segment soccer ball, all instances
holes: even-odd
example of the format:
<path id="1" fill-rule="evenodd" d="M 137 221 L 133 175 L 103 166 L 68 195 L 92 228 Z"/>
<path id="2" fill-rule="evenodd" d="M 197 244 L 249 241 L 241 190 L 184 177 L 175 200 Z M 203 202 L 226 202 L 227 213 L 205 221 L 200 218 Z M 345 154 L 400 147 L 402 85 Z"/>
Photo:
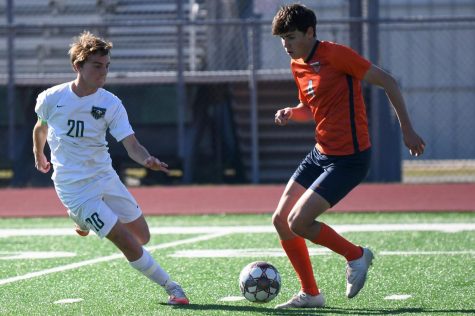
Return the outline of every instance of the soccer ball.
<path id="1" fill-rule="evenodd" d="M 239 278 L 239 284 L 242 295 L 250 302 L 261 303 L 265 303 L 274 299 L 279 293 L 281 285 L 281 278 L 277 269 L 269 263 L 261 261 L 257 261 L 249 264 L 242 269 Z"/>

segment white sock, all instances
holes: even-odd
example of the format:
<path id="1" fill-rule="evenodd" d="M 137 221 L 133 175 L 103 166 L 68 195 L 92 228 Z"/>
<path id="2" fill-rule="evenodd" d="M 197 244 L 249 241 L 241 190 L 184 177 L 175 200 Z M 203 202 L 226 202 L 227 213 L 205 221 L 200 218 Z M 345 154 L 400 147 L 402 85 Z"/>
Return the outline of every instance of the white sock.
<path id="1" fill-rule="evenodd" d="M 170 281 L 170 277 L 166 271 L 165 272 L 144 247 L 142 256 L 137 261 L 129 262 L 132 267 L 136 269 L 150 279 L 156 283 L 164 287 Z"/>

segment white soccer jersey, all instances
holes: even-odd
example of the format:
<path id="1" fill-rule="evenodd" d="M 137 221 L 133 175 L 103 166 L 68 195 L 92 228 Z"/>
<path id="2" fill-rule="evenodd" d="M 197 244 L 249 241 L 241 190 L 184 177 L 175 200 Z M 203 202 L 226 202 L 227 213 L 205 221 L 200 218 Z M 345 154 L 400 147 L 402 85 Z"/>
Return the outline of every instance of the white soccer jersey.
<path id="1" fill-rule="evenodd" d="M 51 152 L 51 160 L 54 170 L 52 177 L 55 184 L 66 184 L 90 178 L 100 172 L 113 170 L 106 137 L 107 128 L 116 140 L 120 141 L 134 132 L 129 122 L 126 111 L 120 99 L 113 94 L 101 88 L 95 93 L 84 97 L 78 97 L 72 90 L 72 81 L 52 87 L 44 91 L 38 95 L 35 111 L 41 119 L 48 123 L 48 134 L 47 139 Z"/>

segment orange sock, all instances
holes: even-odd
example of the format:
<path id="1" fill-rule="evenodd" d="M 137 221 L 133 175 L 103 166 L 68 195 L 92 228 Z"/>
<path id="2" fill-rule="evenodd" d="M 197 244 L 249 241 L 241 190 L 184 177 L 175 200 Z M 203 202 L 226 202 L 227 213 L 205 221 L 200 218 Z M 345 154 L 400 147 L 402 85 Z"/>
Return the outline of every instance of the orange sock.
<path id="1" fill-rule="evenodd" d="M 351 261 L 359 258 L 362 256 L 363 252 L 362 248 L 350 242 L 337 233 L 337 232 L 330 227 L 323 223 L 320 223 L 321 229 L 319 233 L 312 241 L 313 243 L 321 245 L 345 257 L 347 261 Z"/>
<path id="2" fill-rule="evenodd" d="M 319 295 L 319 290 L 316 283 L 309 255 L 307 246 L 304 239 L 300 237 L 296 237 L 289 240 L 281 240 L 281 244 L 297 274 L 303 291 L 308 294 L 313 295 Z"/>

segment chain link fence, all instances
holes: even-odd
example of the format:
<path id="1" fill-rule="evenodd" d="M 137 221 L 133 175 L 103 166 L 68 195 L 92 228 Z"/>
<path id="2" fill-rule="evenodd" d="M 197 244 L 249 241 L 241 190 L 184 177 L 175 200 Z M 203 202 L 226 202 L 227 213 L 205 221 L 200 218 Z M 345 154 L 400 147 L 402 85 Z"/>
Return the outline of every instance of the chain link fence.
<path id="1" fill-rule="evenodd" d="M 289 1 L 265 0 L 158 0 L 10 0 L 0 3 L 0 93 L 3 101 L 0 110 L 0 127 L 2 134 L 0 160 L 0 175 L 6 183 L 16 176 L 27 178 L 33 175 L 15 164 L 31 164 L 29 142 L 34 114 L 32 108 L 36 94 L 49 86 L 75 78 L 67 54 L 72 37 L 87 29 L 113 42 L 112 59 L 107 88 L 123 99 L 137 133 L 142 136 L 147 147 L 156 146 L 156 135 L 167 136 L 159 150 L 176 165 L 177 177 L 186 182 L 284 182 L 313 144 L 313 126 L 309 124 L 292 124 L 286 129 L 277 129 L 273 123 L 273 113 L 279 108 L 297 103 L 297 94 L 289 68 L 289 59 L 282 48 L 280 39 L 271 35 L 271 21 L 278 8 Z M 475 2 L 466 0 L 372 1 L 323 0 L 319 1 L 298 1 L 315 10 L 318 19 L 317 32 L 318 39 L 338 42 L 352 47 L 394 75 L 402 88 L 413 123 L 428 145 L 424 157 L 415 159 L 401 148 L 401 180 L 405 182 L 475 182 L 475 147 L 470 145 L 475 131 L 475 68 L 473 54 L 475 45 Z M 370 27 L 378 27 L 377 41 L 371 40 Z M 376 20 L 368 11 L 374 3 L 378 3 Z M 19 185 L 29 185 L 28 180 L 21 180 Z M 119 152 L 112 143 L 111 153 Z"/>

